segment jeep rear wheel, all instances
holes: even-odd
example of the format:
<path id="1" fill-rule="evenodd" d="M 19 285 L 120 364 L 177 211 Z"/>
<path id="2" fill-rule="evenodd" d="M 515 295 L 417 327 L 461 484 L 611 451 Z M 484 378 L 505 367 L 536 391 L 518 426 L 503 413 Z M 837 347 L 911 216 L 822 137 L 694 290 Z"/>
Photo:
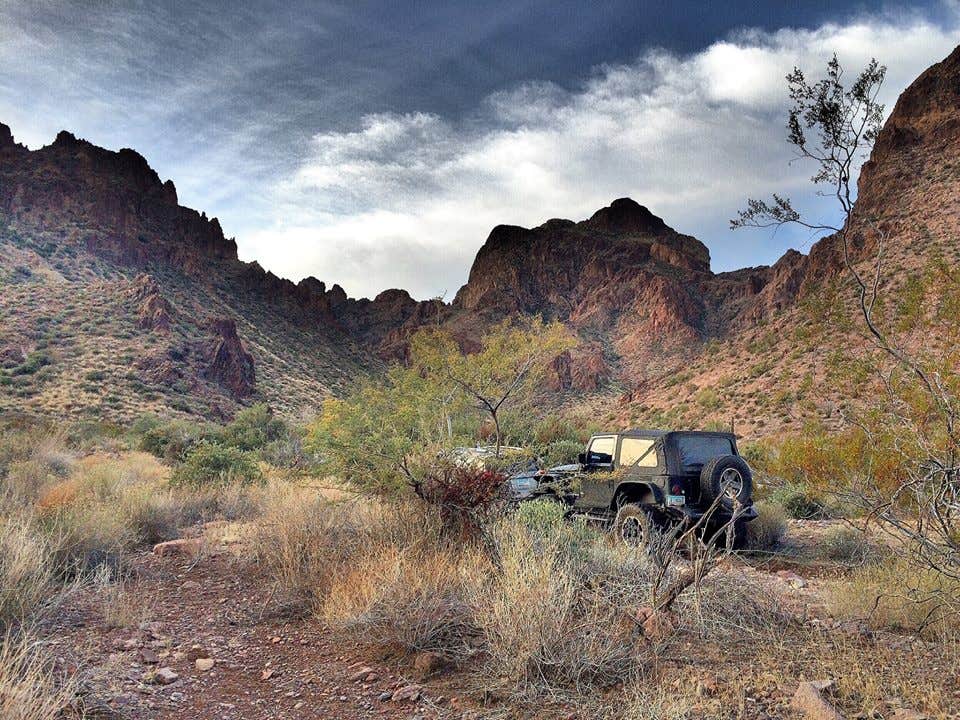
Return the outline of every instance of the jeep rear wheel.
<path id="1" fill-rule="evenodd" d="M 622 506 L 619 510 L 613 524 L 612 533 L 617 540 L 632 547 L 647 548 L 650 544 L 653 533 L 659 532 L 659 525 L 655 520 L 652 512 L 639 503 L 629 503 Z"/>

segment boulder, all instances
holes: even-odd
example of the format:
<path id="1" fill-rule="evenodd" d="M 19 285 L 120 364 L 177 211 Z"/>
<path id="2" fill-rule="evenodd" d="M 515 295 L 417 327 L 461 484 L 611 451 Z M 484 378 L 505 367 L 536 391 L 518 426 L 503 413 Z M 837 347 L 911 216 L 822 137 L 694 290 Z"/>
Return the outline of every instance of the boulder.
<path id="1" fill-rule="evenodd" d="M 179 556 L 196 557 L 202 551 L 202 539 L 198 538 L 181 538 L 156 544 L 153 548 L 153 554 L 160 557 Z"/>
<path id="2" fill-rule="evenodd" d="M 808 720 L 843 720 L 843 718 L 823 696 L 823 692 L 833 685 L 832 681 L 806 681 L 800 683 L 791 701 L 791 706 Z"/>

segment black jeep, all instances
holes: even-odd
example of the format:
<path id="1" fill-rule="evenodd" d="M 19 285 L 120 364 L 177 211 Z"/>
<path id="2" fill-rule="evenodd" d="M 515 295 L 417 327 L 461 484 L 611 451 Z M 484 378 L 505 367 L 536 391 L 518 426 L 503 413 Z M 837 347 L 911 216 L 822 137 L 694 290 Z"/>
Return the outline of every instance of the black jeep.
<path id="1" fill-rule="evenodd" d="M 511 478 L 511 488 L 516 499 L 547 499 L 568 505 L 570 513 L 608 522 L 625 541 L 644 544 L 654 531 L 678 525 L 691 526 L 700 523 L 705 537 L 732 523 L 735 547 L 742 547 L 745 537 L 745 523 L 757 516 L 752 504 L 753 483 L 750 467 L 738 453 L 735 436 L 731 433 L 694 431 L 631 430 L 592 436 L 576 464 L 522 473 Z"/>

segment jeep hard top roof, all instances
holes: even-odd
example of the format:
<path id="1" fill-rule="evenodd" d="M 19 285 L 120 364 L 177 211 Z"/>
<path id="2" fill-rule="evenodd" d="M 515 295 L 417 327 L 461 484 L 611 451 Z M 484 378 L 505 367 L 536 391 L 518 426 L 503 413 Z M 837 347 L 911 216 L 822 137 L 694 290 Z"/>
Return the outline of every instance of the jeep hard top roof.
<path id="1" fill-rule="evenodd" d="M 736 437 L 734 433 L 723 431 L 680 430 L 678 431 L 672 431 L 656 429 L 635 428 L 606 434 L 611 434 L 632 437 L 659 438 L 669 435 L 695 435 L 720 436 L 734 438 Z"/>

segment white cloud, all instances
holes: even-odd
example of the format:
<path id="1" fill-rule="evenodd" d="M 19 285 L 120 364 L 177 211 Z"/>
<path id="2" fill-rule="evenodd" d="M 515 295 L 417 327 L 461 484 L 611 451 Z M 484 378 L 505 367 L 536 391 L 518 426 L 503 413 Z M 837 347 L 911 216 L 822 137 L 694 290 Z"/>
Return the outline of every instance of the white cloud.
<path id="1" fill-rule="evenodd" d="M 685 58 L 660 51 L 649 52 L 630 65 L 602 67 L 575 93 L 535 82 L 490 96 L 472 121 L 456 127 L 438 116 L 421 114 L 367 116 L 356 131 L 316 135 L 300 169 L 278 187 L 279 213 L 275 225 L 241 240 L 241 249 L 283 275 L 297 277 L 310 273 L 342 283 L 351 294 L 372 295 L 386 287 L 405 287 L 421 299 L 445 291 L 450 297 L 464 280 L 475 252 L 493 225 L 500 223 L 534 225 L 556 215 L 580 219 L 619 196 L 632 196 L 680 231 L 697 235 L 711 247 L 715 270 L 773 261 L 790 244 L 809 245 L 810 238 L 792 235 L 730 235 L 726 223 L 747 196 L 779 191 L 808 198 L 801 204 L 814 205 L 806 180 L 812 169 L 787 163 L 791 155 L 785 141 L 786 75 L 794 65 L 819 70 L 834 50 L 852 72 L 874 56 L 889 67 L 884 99 L 890 109 L 898 93 L 927 66 L 947 55 L 958 41 L 958 31 L 915 19 L 905 25 L 867 19 L 850 25 L 827 25 L 815 30 L 745 31 Z"/>

